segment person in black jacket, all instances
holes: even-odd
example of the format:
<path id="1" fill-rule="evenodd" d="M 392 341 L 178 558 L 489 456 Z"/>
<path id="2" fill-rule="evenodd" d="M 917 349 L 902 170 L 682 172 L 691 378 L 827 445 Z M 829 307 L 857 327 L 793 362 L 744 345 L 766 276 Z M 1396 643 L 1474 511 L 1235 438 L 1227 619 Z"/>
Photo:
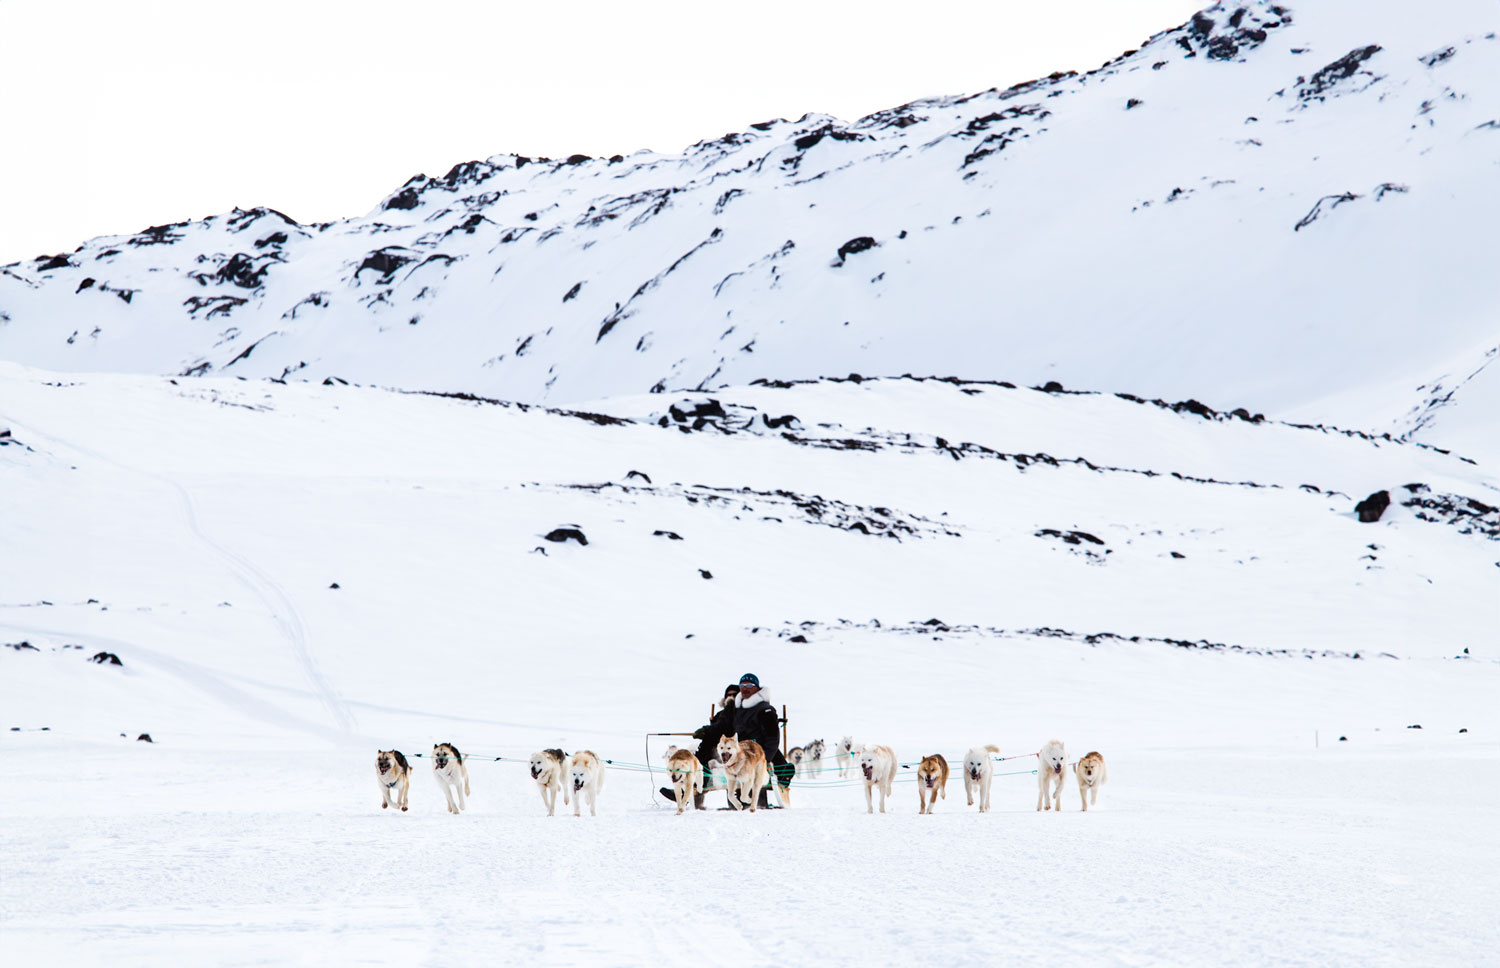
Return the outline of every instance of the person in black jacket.
<path id="1" fill-rule="evenodd" d="M 768 693 L 761 689 L 758 678 L 753 673 L 746 673 L 739 681 L 739 694 L 735 701 L 730 735 L 736 734 L 741 742 L 752 740 L 761 745 L 778 787 L 788 788 L 795 773 L 795 765 L 787 762 L 780 748 L 779 719 Z M 761 805 L 766 805 L 766 794 L 763 790 L 760 795 Z"/>

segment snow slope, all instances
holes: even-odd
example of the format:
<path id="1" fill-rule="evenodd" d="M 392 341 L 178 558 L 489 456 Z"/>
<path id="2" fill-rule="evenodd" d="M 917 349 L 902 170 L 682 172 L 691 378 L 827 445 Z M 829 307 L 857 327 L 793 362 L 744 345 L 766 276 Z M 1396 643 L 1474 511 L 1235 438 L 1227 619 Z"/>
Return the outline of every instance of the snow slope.
<path id="1" fill-rule="evenodd" d="M 920 100 L 849 123 L 819 115 L 755 125 L 670 155 L 545 160 L 504 155 L 458 165 L 442 177 L 416 176 L 365 217 L 305 226 L 263 207 L 86 243 L 74 252 L 0 268 L 0 358 L 51 369 L 345 380 L 562 404 L 624 394 L 845 374 L 951 374 L 1186 399 L 1422 439 L 1494 463 L 1493 373 L 1470 379 L 1499 346 L 1492 228 L 1500 214 L 1494 167 L 1500 155 L 1500 12 L 1492 0 L 1457 0 L 1421 10 L 1390 0 L 1311 0 L 1298 6 L 1219 4 L 1088 74 L 1063 73 L 1001 91 Z"/>
<path id="2" fill-rule="evenodd" d="M 112 375 L 67 377 L 0 364 L 0 484 L 12 516 L 0 565 L 0 740 L 14 780 L 0 807 L 0 906 L 5 948 L 27 963 L 146 965 L 177 957 L 211 964 L 535 962 L 661 965 L 757 955 L 781 962 L 851 964 L 905 957 L 950 964 L 1069 963 L 1092 951 L 1129 965 L 1482 963 L 1492 949 L 1500 672 L 1493 627 L 1500 526 L 1493 478 L 1474 464 L 1424 446 L 1100 395 L 909 379 L 836 381 L 621 398 L 573 411 L 360 387 Z M 956 779 L 935 817 L 918 817 L 908 776 L 885 816 L 866 816 L 859 787 L 826 776 L 795 784 L 792 810 L 753 817 L 710 813 L 678 818 L 651 792 L 644 733 L 695 728 L 726 681 L 749 669 L 790 712 L 792 742 L 845 735 L 893 745 L 903 760 L 988 742 L 1022 756 L 1053 736 L 1108 757 L 1111 779 L 1094 811 L 1039 814 L 1027 759 L 998 764 L 993 813 L 966 810 Z M 447 740 L 469 753 L 475 794 L 468 815 L 448 817 L 419 759 L 410 815 L 381 815 L 369 761 L 376 747 L 418 752 Z M 517 757 L 550 745 L 594 749 L 614 761 L 597 818 L 546 817 Z M 1379 523 L 1358 523 L 1352 505 L 1378 485 L 1396 499 Z M 545 539 L 557 527 L 577 527 L 589 544 Z"/>

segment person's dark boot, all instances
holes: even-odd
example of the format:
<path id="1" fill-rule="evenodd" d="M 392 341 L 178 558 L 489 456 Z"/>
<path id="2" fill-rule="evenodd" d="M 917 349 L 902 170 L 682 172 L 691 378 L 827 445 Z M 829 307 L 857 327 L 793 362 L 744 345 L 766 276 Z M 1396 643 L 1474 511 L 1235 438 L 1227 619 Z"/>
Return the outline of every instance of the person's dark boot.
<path id="1" fill-rule="evenodd" d="M 676 797 L 675 790 L 670 787 L 661 787 L 658 792 L 666 799 L 674 803 L 676 802 Z"/>
<path id="2" fill-rule="evenodd" d="M 758 809 L 771 809 L 768 799 L 768 789 L 763 787 L 760 791 L 757 806 Z"/>
<path id="3" fill-rule="evenodd" d="M 694 806 L 696 810 L 705 810 L 704 801 L 704 793 L 695 793 L 693 798 L 694 802 Z"/>

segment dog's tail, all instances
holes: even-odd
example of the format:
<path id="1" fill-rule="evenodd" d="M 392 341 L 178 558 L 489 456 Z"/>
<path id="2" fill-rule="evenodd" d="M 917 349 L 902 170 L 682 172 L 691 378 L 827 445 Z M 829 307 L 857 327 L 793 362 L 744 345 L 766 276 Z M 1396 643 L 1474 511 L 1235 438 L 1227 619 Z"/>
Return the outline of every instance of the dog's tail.
<path id="1" fill-rule="evenodd" d="M 473 796 L 470 787 L 469 773 L 467 769 L 467 765 L 460 761 L 460 768 L 462 772 L 464 780 L 464 791 L 466 796 Z"/>
<path id="2" fill-rule="evenodd" d="M 1100 781 L 1101 784 L 1107 783 L 1108 778 L 1107 767 L 1105 763 L 1101 762 L 1101 766 L 1100 770 L 1101 774 Z"/>
<path id="3" fill-rule="evenodd" d="M 998 754 L 1001 752 L 999 748 L 992 744 L 985 744 L 987 745 L 983 748 L 987 751 L 993 754 Z"/>

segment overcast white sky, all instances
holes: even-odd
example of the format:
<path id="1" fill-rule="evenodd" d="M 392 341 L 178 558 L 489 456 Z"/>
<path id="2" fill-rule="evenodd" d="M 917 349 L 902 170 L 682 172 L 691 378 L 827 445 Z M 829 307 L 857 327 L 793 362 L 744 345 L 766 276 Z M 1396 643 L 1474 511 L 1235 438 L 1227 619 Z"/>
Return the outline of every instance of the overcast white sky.
<path id="1" fill-rule="evenodd" d="M 658 0 L 539 3 L 463 0 L 253 0 L 0 0 L 0 263 L 71 249 L 89 238 L 263 203 L 305 222 L 364 214 L 414 173 L 443 174 L 453 163 L 504 152 L 554 156 L 669 151 L 768 119 L 821 111 L 848 119 L 921 97 L 1002 87 L 1061 69 L 1091 69 L 1157 31 L 1183 22 L 1209 0 L 930 0 L 900 3 L 805 0 L 800 3 Z"/>

